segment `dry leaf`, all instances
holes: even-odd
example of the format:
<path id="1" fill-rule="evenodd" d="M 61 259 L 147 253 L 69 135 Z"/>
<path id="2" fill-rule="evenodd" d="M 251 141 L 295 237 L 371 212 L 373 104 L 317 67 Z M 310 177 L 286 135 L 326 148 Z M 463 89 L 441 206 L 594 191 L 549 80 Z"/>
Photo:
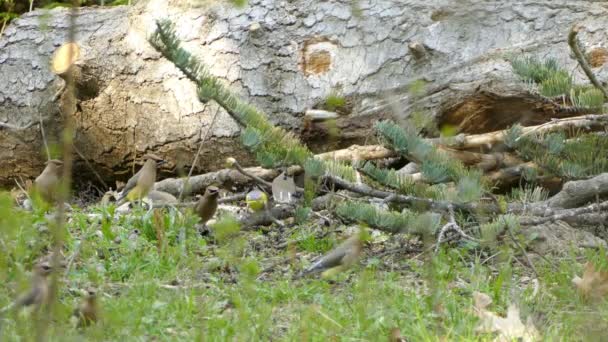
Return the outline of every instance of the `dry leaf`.
<path id="1" fill-rule="evenodd" d="M 608 294 L 608 272 L 600 271 L 596 271 L 594 265 L 588 261 L 585 265 L 585 269 L 582 278 L 575 276 L 572 281 L 584 297 L 589 298 L 602 298 Z"/>
<path id="2" fill-rule="evenodd" d="M 480 318 L 480 322 L 475 331 L 487 333 L 497 332 L 499 334 L 494 341 L 509 341 L 521 338 L 523 342 L 530 341 L 535 341 L 539 339 L 539 335 L 529 318 L 525 325 L 521 322 L 519 310 L 516 305 L 512 304 L 509 306 L 506 317 L 502 317 L 485 309 L 493 302 L 488 295 L 478 292 L 473 293 L 474 303 L 475 314 Z"/>

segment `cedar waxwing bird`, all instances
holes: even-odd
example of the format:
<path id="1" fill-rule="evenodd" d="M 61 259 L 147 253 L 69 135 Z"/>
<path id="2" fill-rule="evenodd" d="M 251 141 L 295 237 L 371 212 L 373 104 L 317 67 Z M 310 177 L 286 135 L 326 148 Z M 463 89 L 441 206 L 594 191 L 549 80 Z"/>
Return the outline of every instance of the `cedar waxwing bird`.
<path id="1" fill-rule="evenodd" d="M 246 201 L 247 207 L 251 209 L 254 212 L 258 212 L 262 210 L 266 209 L 267 204 L 268 202 L 268 198 L 265 192 L 255 189 L 246 194 Z"/>
<path id="2" fill-rule="evenodd" d="M 134 175 L 129 179 L 117 201 L 118 204 L 123 203 L 126 197 L 130 202 L 139 201 L 147 195 L 152 188 L 156 180 L 156 175 L 157 161 L 159 165 L 164 162 L 161 158 L 153 154 L 146 154 L 144 157 L 145 162 L 142 168 Z"/>
<path id="3" fill-rule="evenodd" d="M 54 204 L 57 199 L 57 192 L 59 191 L 59 187 L 61 171 L 62 161 L 55 159 L 53 159 L 46 162 L 46 166 L 42 173 L 35 179 L 35 188 L 36 192 L 40 194 L 41 198 L 48 203 Z"/>
<path id="4" fill-rule="evenodd" d="M 87 289 L 83 300 L 77 308 L 75 309 L 73 314 L 78 318 L 78 327 L 85 327 L 90 325 L 96 322 L 98 318 L 98 308 L 96 291 L 93 289 Z"/>
<path id="5" fill-rule="evenodd" d="M 201 222 L 203 226 L 212 218 L 216 211 L 218 206 L 217 200 L 219 195 L 219 189 L 214 186 L 210 186 L 206 188 L 205 193 L 198 201 L 195 205 L 195 211 L 197 215 L 201 218 Z"/>
<path id="6" fill-rule="evenodd" d="M 306 275 L 321 272 L 323 272 L 322 276 L 327 277 L 340 272 L 346 269 L 357 261 L 362 251 L 363 245 L 360 233 L 356 233 L 327 254 L 322 257 L 302 273 L 302 275 Z"/>
<path id="7" fill-rule="evenodd" d="M 49 285 L 48 276 L 51 274 L 52 268 L 48 262 L 44 261 L 37 264 L 34 268 L 33 273 L 33 277 L 31 281 L 31 287 L 29 291 L 18 298 L 10 308 L 19 309 L 23 307 L 33 306 L 37 310 L 48 302 L 49 294 Z"/>
<path id="8" fill-rule="evenodd" d="M 178 202 L 177 198 L 171 194 L 163 191 L 154 190 L 150 190 L 147 196 L 154 204 L 165 204 L 170 205 L 177 204 Z"/>

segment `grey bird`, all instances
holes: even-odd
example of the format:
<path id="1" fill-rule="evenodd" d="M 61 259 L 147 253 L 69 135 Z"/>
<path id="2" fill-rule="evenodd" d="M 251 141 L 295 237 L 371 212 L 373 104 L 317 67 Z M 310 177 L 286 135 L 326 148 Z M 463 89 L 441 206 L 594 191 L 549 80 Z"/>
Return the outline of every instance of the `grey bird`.
<path id="1" fill-rule="evenodd" d="M 361 240 L 361 234 L 358 232 L 343 242 L 334 249 L 319 259 L 301 274 L 302 276 L 316 273 L 323 272 L 322 277 L 329 277 L 340 272 L 345 270 L 357 261 L 363 249 L 363 244 Z"/>
<path id="2" fill-rule="evenodd" d="M 55 204 L 58 197 L 59 185 L 60 182 L 61 168 L 63 164 L 62 160 L 53 159 L 46 162 L 46 166 L 42 173 L 36 178 L 34 183 L 35 187 L 35 191 L 39 194 L 44 201 L 51 204 Z"/>
<path id="3" fill-rule="evenodd" d="M 153 154 L 146 154 L 144 157 L 145 162 L 142 168 L 134 175 L 129 179 L 117 201 L 118 205 L 124 203 L 125 198 L 132 202 L 137 200 L 140 201 L 150 192 L 156 180 L 157 166 L 165 162 L 159 157 Z"/>
<path id="4" fill-rule="evenodd" d="M 219 194 L 219 189 L 214 186 L 207 187 L 203 196 L 201 196 L 195 205 L 194 209 L 196 213 L 200 218 L 203 226 L 212 218 L 216 211 L 218 206 L 218 202 L 217 202 Z"/>
<path id="5" fill-rule="evenodd" d="M 158 204 L 173 205 L 178 203 L 178 201 L 176 197 L 169 193 L 162 191 L 154 190 L 150 190 L 147 196 L 152 202 L 154 204 Z"/>

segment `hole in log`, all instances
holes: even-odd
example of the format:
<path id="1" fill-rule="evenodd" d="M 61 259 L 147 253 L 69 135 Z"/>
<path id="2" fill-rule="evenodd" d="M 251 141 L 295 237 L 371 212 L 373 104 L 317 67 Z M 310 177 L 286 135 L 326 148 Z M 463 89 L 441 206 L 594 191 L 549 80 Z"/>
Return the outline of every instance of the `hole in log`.
<path id="1" fill-rule="evenodd" d="M 518 123 L 524 126 L 536 125 L 542 123 L 555 116 L 555 108 L 532 98 L 523 96 L 499 97 L 494 95 L 484 94 L 476 94 L 450 107 L 441 114 L 439 120 L 440 124 L 439 127 L 444 127 L 447 125 L 454 127 L 458 133 L 475 134 L 479 134 L 508 128 L 514 124 Z"/>
<path id="2" fill-rule="evenodd" d="M 602 47 L 598 47 L 593 49 L 589 52 L 587 57 L 589 61 L 590 66 L 596 68 L 596 67 L 600 67 L 605 64 L 608 59 L 608 49 Z"/>
<path id="3" fill-rule="evenodd" d="M 302 53 L 301 68 L 306 75 L 317 75 L 326 73 L 331 69 L 334 52 L 336 48 L 336 45 L 325 38 L 314 38 L 304 42 L 301 52 Z"/>

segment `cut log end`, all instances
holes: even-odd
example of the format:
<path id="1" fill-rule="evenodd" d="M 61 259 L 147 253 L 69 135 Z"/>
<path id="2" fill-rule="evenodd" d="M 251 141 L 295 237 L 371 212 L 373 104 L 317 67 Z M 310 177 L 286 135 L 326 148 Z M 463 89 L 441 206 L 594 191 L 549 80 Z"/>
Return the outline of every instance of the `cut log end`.
<path id="1" fill-rule="evenodd" d="M 63 45 L 56 50 L 51 61 L 51 71 L 56 74 L 60 76 L 66 75 L 72 68 L 73 65 L 80 59 L 81 55 L 81 50 L 77 43 L 71 42 Z"/>

